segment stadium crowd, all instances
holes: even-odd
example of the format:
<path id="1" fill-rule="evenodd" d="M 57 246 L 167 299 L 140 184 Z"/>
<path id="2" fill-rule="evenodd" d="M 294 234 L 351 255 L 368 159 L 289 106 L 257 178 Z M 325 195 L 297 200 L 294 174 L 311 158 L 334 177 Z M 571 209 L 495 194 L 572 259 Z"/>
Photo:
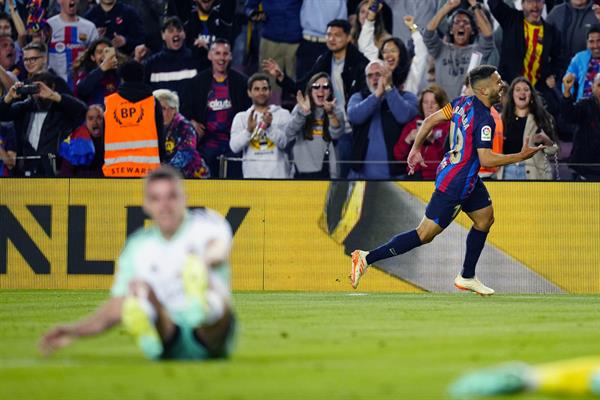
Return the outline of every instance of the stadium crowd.
<path id="1" fill-rule="evenodd" d="M 470 93 L 466 73 L 481 63 L 495 65 L 506 82 L 503 101 L 492 109 L 496 124 L 493 151 L 505 154 L 519 152 L 525 139 L 532 145 L 544 144 L 546 149 L 528 161 L 498 169 L 481 169 L 480 175 L 489 179 L 600 180 L 600 6 L 589 0 L 143 0 L 0 0 L 0 176 L 41 177 L 101 177 L 140 176 L 164 162 L 180 170 L 186 178 L 405 179 L 433 179 L 442 156 L 449 148 L 450 123 L 442 123 L 434 128 L 422 150 L 428 166 L 418 168 L 414 175 L 407 175 L 406 158 L 422 121 L 457 96 Z"/>

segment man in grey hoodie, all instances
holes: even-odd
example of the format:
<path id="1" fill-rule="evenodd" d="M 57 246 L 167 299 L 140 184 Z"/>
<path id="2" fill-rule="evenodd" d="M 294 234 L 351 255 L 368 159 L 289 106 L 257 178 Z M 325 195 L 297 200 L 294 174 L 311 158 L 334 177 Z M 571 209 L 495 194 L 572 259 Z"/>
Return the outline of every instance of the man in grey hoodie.
<path id="1" fill-rule="evenodd" d="M 442 41 L 437 32 L 437 28 L 446 16 L 461 4 L 461 0 L 448 0 L 428 23 L 423 33 L 423 38 L 430 54 L 435 61 L 435 80 L 447 93 L 450 99 L 457 97 L 461 94 L 465 74 L 469 73 L 469 67 L 474 67 L 485 62 L 494 49 L 492 26 L 480 4 L 470 0 L 472 11 L 460 9 L 450 16 L 448 35 L 448 42 Z M 476 31 L 480 30 L 480 36 Z"/>

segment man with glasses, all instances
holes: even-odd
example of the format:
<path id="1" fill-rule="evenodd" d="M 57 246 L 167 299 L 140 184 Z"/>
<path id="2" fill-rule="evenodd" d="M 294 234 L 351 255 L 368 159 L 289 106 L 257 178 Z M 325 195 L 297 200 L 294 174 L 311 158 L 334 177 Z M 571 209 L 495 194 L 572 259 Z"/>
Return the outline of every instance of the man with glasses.
<path id="1" fill-rule="evenodd" d="M 352 160 L 358 162 L 353 165 L 348 178 L 357 180 L 370 179 L 389 179 L 401 173 L 401 165 L 386 163 L 393 160 L 393 148 L 402 130 L 402 126 L 417 115 L 417 98 L 412 92 L 401 92 L 392 84 L 392 71 L 380 60 L 374 60 L 368 64 L 365 70 L 367 88 L 353 95 L 350 99 L 348 105 L 348 118 L 353 127 L 352 142 Z"/>
<path id="2" fill-rule="evenodd" d="M 72 93 L 65 81 L 56 74 L 53 70 L 48 68 L 48 52 L 47 47 L 45 44 L 37 42 L 32 42 L 23 48 L 23 62 L 27 75 L 21 78 L 29 83 L 31 77 L 34 75 L 46 72 L 50 74 L 53 78 L 53 83 L 54 89 L 59 93 L 65 93 L 70 94 Z"/>

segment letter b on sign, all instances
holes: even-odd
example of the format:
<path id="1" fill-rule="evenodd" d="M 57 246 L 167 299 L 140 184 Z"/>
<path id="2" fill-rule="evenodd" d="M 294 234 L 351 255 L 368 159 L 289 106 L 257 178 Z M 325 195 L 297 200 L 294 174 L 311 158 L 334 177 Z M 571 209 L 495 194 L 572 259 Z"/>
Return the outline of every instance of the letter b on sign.
<path id="1" fill-rule="evenodd" d="M 123 108 L 120 110 L 121 114 L 121 117 L 124 119 L 130 118 L 134 116 L 136 112 L 136 109 L 132 107 L 130 108 Z"/>

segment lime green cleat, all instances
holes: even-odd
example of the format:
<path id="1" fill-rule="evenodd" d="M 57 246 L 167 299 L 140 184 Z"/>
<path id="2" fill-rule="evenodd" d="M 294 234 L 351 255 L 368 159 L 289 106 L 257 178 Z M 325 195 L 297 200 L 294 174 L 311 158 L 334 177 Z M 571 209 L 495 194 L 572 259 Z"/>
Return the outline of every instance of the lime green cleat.
<path id="1" fill-rule="evenodd" d="M 137 344 L 145 355 L 150 359 L 158 359 L 161 355 L 163 351 L 162 341 L 154 324 L 147 315 L 142 306 L 138 297 L 130 296 L 125 299 L 122 310 L 122 322 L 126 330 L 134 337 Z"/>
<path id="2" fill-rule="evenodd" d="M 499 366 L 464 375 L 451 385 L 449 389 L 450 396 L 455 399 L 470 399 L 482 396 L 487 396 L 512 394 L 524 391 L 528 389 L 530 385 L 530 367 L 523 363 L 507 363 Z"/>
<path id="3" fill-rule="evenodd" d="M 590 389 L 593 394 L 600 396 L 600 370 L 594 372 L 591 377 L 590 380 Z"/>
<path id="4" fill-rule="evenodd" d="M 207 305 L 206 294 L 208 287 L 208 269 L 206 265 L 197 255 L 190 253 L 187 257 L 183 269 L 183 283 L 187 304 L 186 308 L 182 315 L 187 324 L 191 326 L 199 326 L 205 318 Z"/>

